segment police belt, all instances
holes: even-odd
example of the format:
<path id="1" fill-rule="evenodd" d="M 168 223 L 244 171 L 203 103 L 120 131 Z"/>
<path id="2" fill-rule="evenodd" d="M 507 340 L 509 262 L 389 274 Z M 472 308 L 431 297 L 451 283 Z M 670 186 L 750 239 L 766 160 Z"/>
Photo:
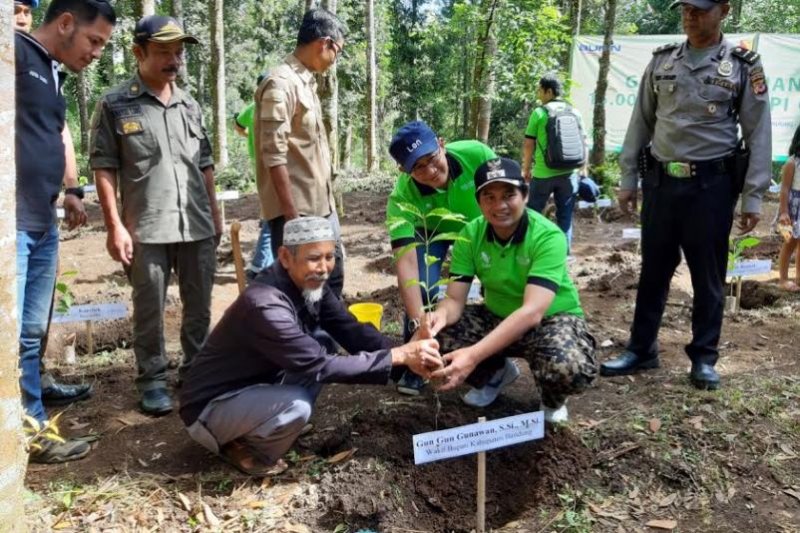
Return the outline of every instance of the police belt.
<path id="1" fill-rule="evenodd" d="M 728 173 L 732 162 L 733 155 L 727 157 L 709 161 L 687 162 L 680 162 L 674 161 L 661 163 L 665 174 L 673 178 L 686 179 L 692 179 L 698 175 L 711 174 L 715 173 L 722 174 Z"/>

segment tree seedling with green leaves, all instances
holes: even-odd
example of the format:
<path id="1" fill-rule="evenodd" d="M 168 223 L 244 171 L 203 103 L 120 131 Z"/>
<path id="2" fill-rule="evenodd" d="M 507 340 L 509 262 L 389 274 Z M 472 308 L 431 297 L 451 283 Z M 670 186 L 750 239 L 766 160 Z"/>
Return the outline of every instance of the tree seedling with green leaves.
<path id="1" fill-rule="evenodd" d="M 55 288 L 57 300 L 55 310 L 59 313 L 63 314 L 67 313 L 74 302 L 75 298 L 68 283 L 68 279 L 76 276 L 78 272 L 75 269 L 61 274 L 56 284 Z"/>
<path id="2" fill-rule="evenodd" d="M 743 252 L 748 249 L 757 246 L 762 241 L 755 237 L 750 236 L 737 239 L 730 239 L 728 256 L 727 269 L 729 271 L 733 270 L 742 259 Z M 741 299 L 742 280 L 742 276 L 733 276 L 730 291 L 729 297 L 733 303 L 733 311 L 738 312 Z"/>

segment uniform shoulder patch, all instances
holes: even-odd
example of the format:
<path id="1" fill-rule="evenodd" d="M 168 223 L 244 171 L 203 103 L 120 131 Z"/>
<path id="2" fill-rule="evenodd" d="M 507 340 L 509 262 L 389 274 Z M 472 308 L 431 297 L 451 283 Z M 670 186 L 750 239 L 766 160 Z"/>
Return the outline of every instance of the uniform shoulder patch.
<path id="1" fill-rule="evenodd" d="M 731 50 L 731 55 L 751 65 L 756 63 L 760 58 L 760 54 L 750 50 L 740 47 L 736 47 Z"/>
<path id="2" fill-rule="evenodd" d="M 679 47 L 682 44 L 679 42 L 674 42 L 672 43 L 671 43 L 660 46 L 653 50 L 652 54 L 658 54 L 666 51 L 673 50 Z"/>

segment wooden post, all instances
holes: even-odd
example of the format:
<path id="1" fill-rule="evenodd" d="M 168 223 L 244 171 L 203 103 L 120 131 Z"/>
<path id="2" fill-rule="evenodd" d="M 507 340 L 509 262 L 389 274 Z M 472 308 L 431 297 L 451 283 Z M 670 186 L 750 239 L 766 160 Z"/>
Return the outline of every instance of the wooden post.
<path id="1" fill-rule="evenodd" d="M 221 217 L 222 227 L 224 228 L 226 223 L 225 208 L 225 201 L 223 200 L 218 203 L 220 203 L 220 207 Z"/>
<path id="2" fill-rule="evenodd" d="M 477 458 L 478 463 L 477 476 L 477 516 L 476 533 L 485 533 L 485 501 L 486 479 L 486 452 L 479 452 Z M 486 422 L 486 417 L 479 417 L 478 422 L 482 423 Z"/>
<path id="3" fill-rule="evenodd" d="M 92 321 L 90 320 L 86 322 L 87 348 L 87 355 L 92 356 L 94 349 L 93 334 L 93 330 Z"/>
<path id="4" fill-rule="evenodd" d="M 740 311 L 741 301 L 742 281 L 743 281 L 740 275 L 736 280 L 736 298 L 734 314 L 736 314 Z"/>
<path id="5" fill-rule="evenodd" d="M 231 245 L 237 282 L 240 294 L 244 292 L 246 288 L 246 279 L 244 269 L 244 263 L 241 249 L 240 238 L 240 229 L 241 225 L 239 221 L 235 220 L 231 225 L 230 231 L 231 235 Z"/>

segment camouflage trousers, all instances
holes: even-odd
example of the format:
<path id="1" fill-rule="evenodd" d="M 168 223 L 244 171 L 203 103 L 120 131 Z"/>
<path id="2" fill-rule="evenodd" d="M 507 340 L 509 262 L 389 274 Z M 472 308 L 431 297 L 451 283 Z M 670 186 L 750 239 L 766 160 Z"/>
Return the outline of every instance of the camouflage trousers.
<path id="1" fill-rule="evenodd" d="M 494 374 L 504 366 L 507 356 L 526 359 L 541 390 L 542 405 L 553 408 L 561 407 L 567 396 L 582 392 L 591 384 L 597 373 L 597 364 L 595 356 L 596 341 L 589 333 L 584 319 L 573 315 L 559 314 L 543 319 L 539 325 L 531 329 L 520 339 L 503 350 L 480 363 L 466 381 L 474 387 L 483 387 Z M 443 354 L 475 344 L 485 337 L 503 321 L 481 305 L 467 305 L 458 322 L 441 331 L 437 336 Z"/>

